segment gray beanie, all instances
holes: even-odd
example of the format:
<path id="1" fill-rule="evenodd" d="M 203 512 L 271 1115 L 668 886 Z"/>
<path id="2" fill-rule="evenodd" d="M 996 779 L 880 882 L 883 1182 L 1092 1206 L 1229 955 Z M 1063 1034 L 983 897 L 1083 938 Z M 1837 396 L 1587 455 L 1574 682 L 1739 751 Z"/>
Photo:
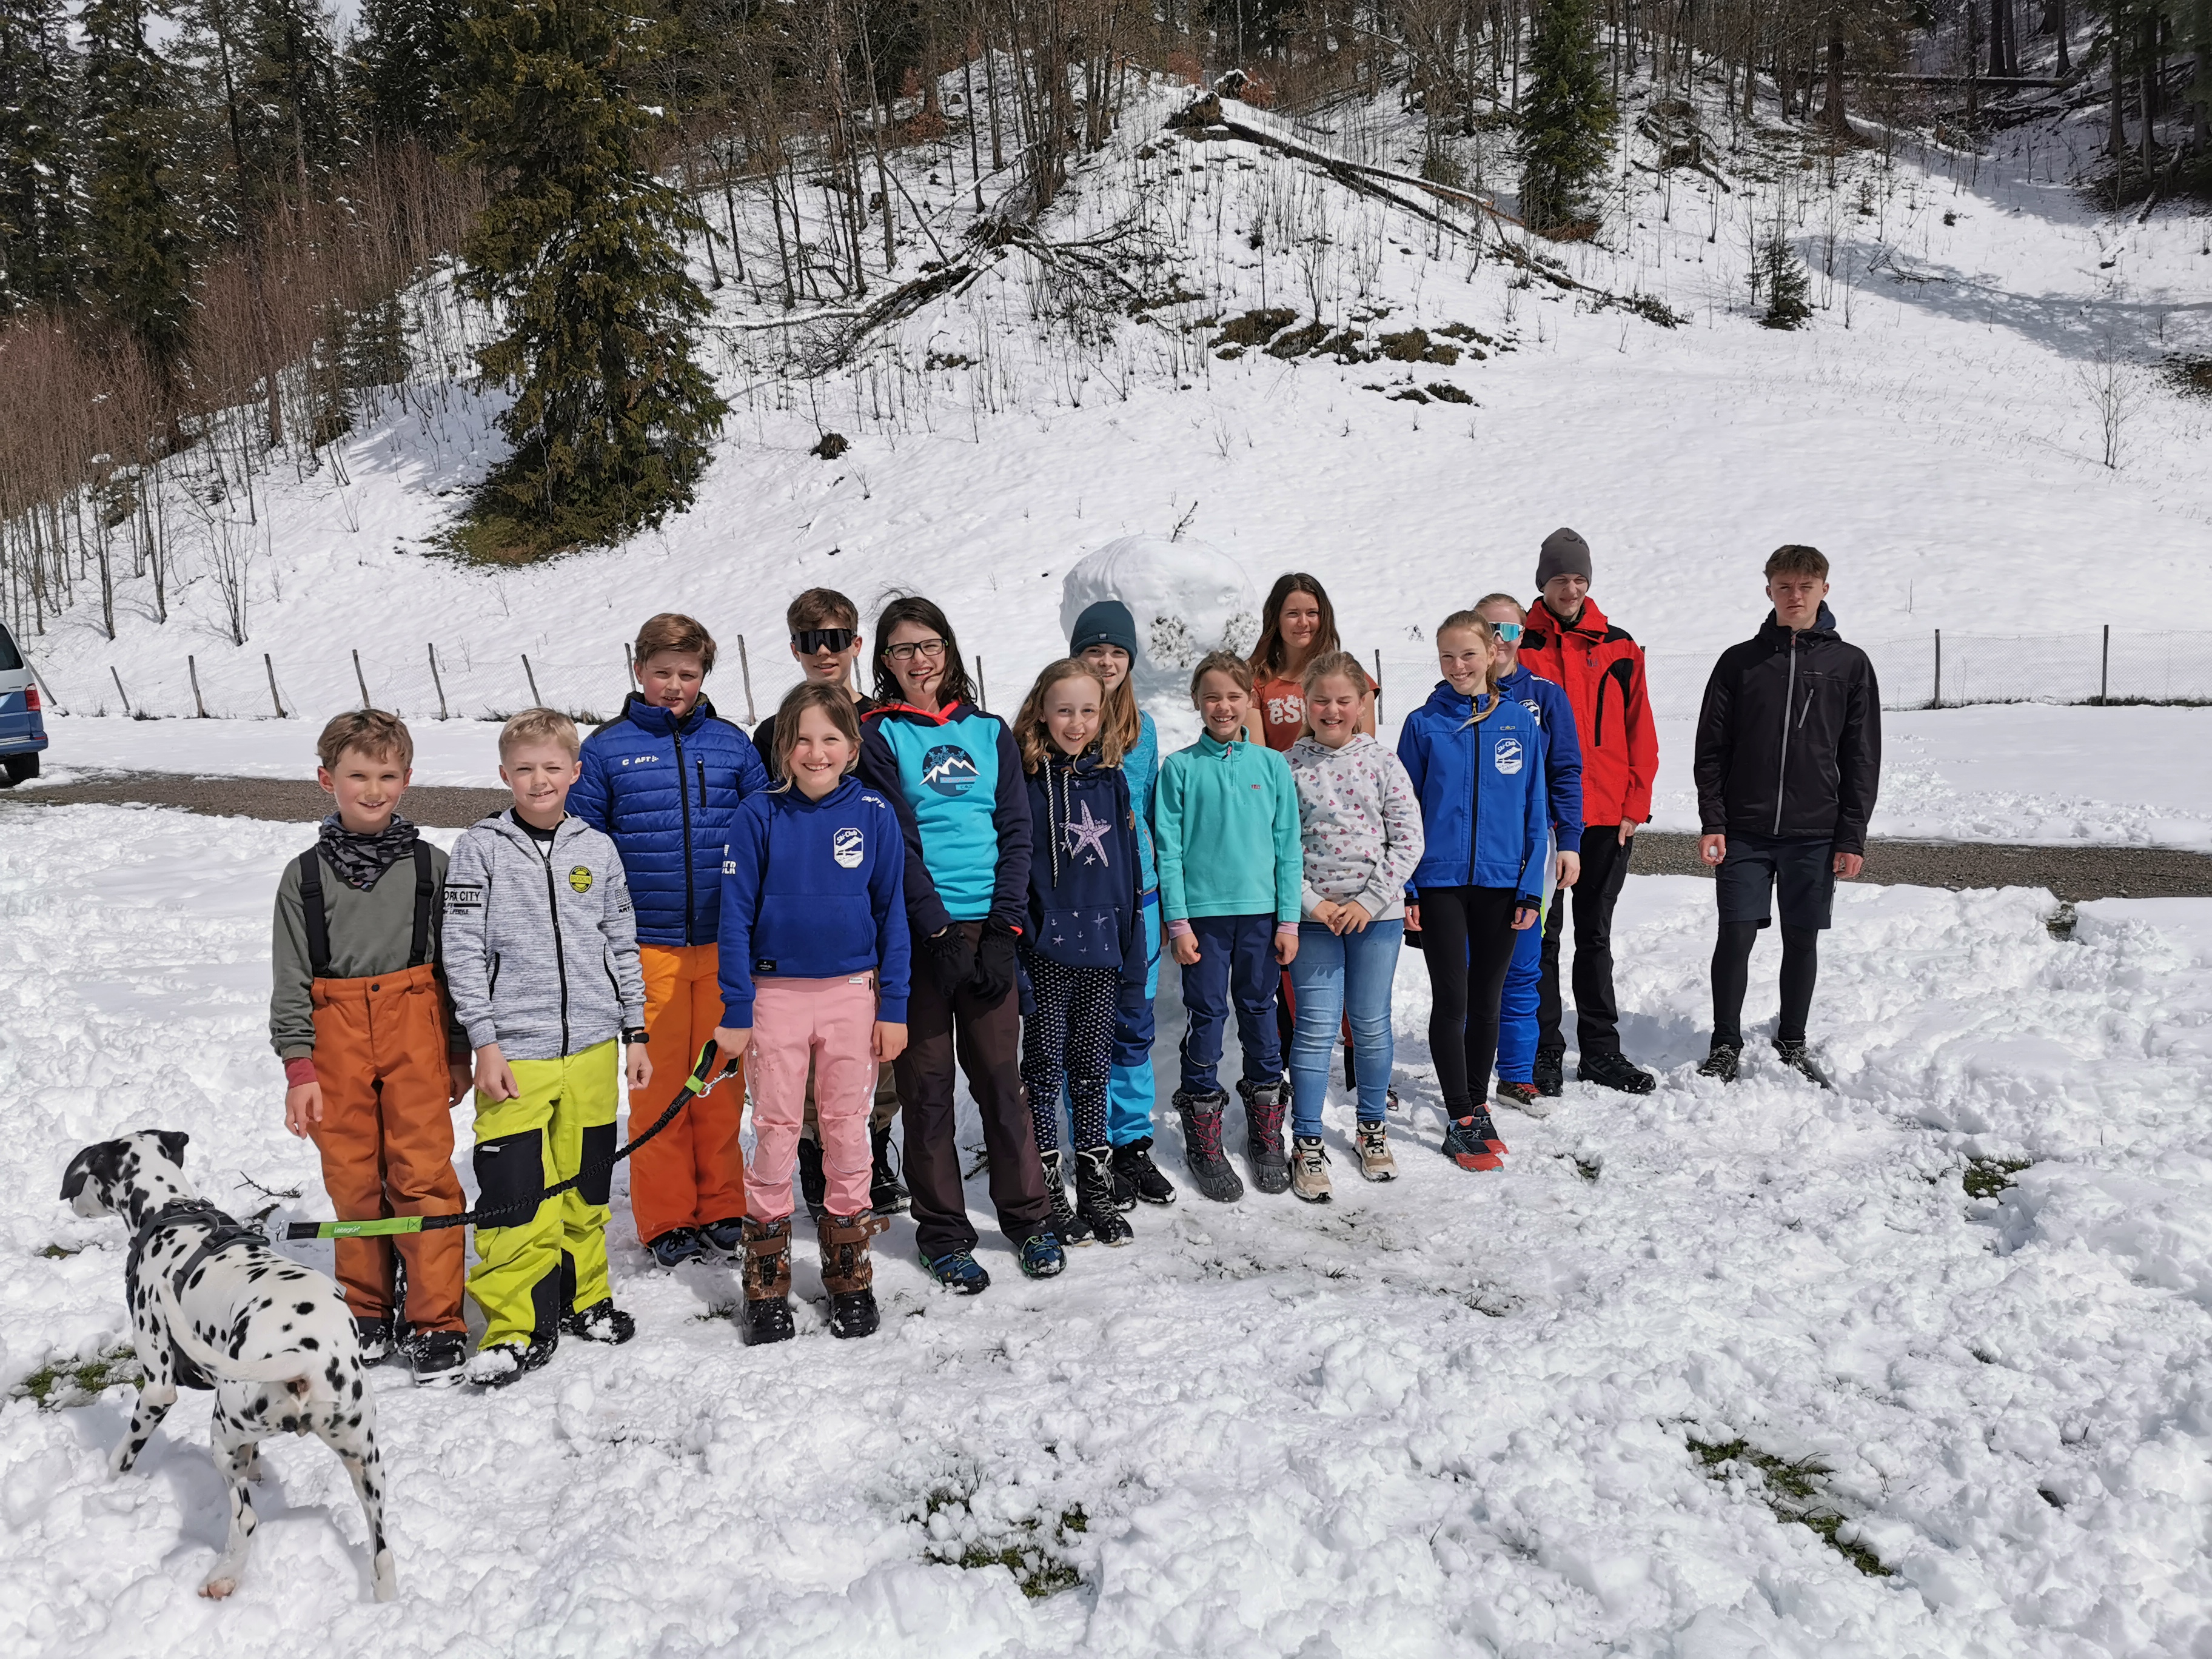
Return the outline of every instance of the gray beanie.
<path id="1" fill-rule="evenodd" d="M 1540 548 L 1535 578 L 1537 586 L 1540 591 L 1551 579 L 1562 575 L 1579 575 L 1587 581 L 1592 579 L 1592 562 L 1588 543 L 1574 530 L 1562 526 L 1546 538 Z"/>

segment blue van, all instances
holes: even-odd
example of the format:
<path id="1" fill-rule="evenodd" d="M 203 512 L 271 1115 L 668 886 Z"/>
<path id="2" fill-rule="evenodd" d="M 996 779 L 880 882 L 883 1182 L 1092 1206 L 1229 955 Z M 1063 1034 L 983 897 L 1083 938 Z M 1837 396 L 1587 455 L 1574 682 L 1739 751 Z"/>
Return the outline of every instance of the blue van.
<path id="1" fill-rule="evenodd" d="M 0 787 L 11 787 L 40 775 L 40 754 L 47 746 L 40 694 L 34 677 L 4 624 L 0 624 Z"/>

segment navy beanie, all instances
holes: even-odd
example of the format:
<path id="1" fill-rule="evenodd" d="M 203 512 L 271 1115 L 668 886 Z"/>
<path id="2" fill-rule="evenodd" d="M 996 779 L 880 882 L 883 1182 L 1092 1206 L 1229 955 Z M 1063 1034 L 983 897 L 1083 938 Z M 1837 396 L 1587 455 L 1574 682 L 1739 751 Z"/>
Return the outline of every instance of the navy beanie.
<path id="1" fill-rule="evenodd" d="M 1079 656 L 1091 646 L 1103 644 L 1115 646 L 1127 652 L 1133 665 L 1138 657 L 1136 630 L 1133 615 L 1123 602 L 1109 599 L 1093 602 L 1080 613 L 1072 631 L 1069 644 L 1070 657 Z"/>

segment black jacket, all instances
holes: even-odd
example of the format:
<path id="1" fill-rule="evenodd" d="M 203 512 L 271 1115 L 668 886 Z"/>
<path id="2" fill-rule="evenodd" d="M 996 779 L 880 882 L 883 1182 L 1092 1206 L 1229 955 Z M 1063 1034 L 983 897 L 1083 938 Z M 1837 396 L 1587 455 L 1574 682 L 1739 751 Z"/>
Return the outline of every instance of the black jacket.
<path id="1" fill-rule="evenodd" d="M 1793 635 L 1770 615 L 1756 636 L 1724 652 L 1709 678 L 1698 726 L 1694 768 L 1702 832 L 1753 834 L 1792 839 L 1832 840 L 1836 852 L 1863 854 L 1880 774 L 1880 696 L 1874 668 L 1863 651 L 1840 640 L 1831 612 L 1823 604 L 1814 629 Z"/>

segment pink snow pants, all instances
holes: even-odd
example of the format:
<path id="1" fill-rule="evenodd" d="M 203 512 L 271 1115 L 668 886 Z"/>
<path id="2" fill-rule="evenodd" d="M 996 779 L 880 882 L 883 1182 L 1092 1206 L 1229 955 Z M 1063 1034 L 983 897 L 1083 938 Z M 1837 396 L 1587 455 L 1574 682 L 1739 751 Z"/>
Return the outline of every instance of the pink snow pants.
<path id="1" fill-rule="evenodd" d="M 792 1181 L 811 1063 L 830 1213 L 846 1217 L 869 1212 L 872 1160 L 869 1121 L 878 1073 L 872 1043 L 878 1000 L 873 974 L 830 979 L 757 978 L 750 1058 L 756 1148 L 746 1181 L 748 1213 L 756 1221 L 770 1222 L 790 1217 L 793 1207 Z"/>

